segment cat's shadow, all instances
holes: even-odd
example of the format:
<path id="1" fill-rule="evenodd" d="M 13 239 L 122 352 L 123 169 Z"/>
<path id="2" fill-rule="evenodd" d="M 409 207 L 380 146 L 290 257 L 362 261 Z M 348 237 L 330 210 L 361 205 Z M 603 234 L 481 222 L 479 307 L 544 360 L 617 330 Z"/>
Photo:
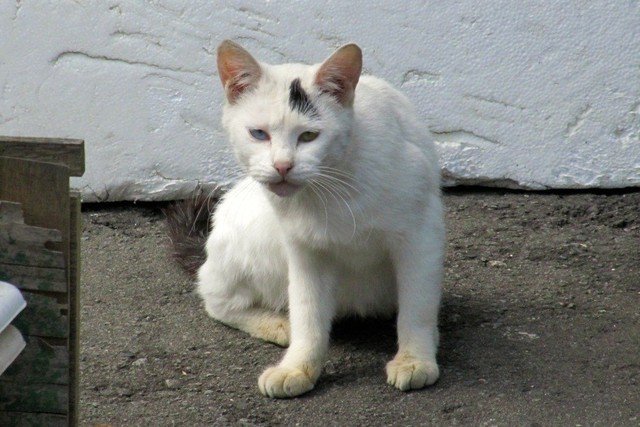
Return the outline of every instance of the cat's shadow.
<path id="1" fill-rule="evenodd" d="M 383 318 L 371 318 L 350 317 L 339 320 L 333 325 L 331 339 L 333 344 L 339 346 L 352 346 L 365 351 L 372 351 L 376 353 L 392 351 L 395 345 L 396 337 L 396 332 L 395 317 Z"/>
<path id="2" fill-rule="evenodd" d="M 452 295 L 444 294 L 439 320 L 440 340 L 438 359 L 441 370 L 441 379 L 436 387 L 448 388 L 460 383 L 467 384 L 479 381 L 489 381 L 492 376 L 499 377 L 507 368 L 509 375 L 517 375 L 520 369 L 526 367 L 526 342 L 506 338 L 509 328 L 504 325 L 504 310 L 497 306 L 495 302 L 483 300 L 471 295 Z M 333 355 L 349 365 L 345 367 L 336 366 L 333 372 L 327 372 L 322 377 L 314 393 L 323 394 L 334 382 L 345 383 L 360 380 L 361 375 L 379 381 L 383 375 L 384 363 L 392 358 L 397 350 L 397 340 L 395 318 L 379 319 L 346 318 L 338 321 L 334 324 L 331 337 Z M 349 363 L 350 359 L 355 359 L 353 364 Z"/>

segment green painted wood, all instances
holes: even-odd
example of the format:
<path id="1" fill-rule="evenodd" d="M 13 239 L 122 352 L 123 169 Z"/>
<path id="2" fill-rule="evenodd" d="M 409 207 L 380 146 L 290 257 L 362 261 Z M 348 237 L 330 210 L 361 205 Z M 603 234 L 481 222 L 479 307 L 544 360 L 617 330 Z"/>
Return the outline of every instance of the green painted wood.
<path id="1" fill-rule="evenodd" d="M 62 252 L 48 250 L 43 248 L 27 244 L 23 244 L 16 242 L 6 241 L 0 234 L 0 264 L 19 265 L 50 268 L 57 268 L 64 269 L 66 263 Z"/>
<path id="2" fill-rule="evenodd" d="M 63 165 L 46 163 L 16 158 L 3 157 L 0 154 L 0 199 L 22 204 L 24 223 L 32 226 L 60 230 L 62 235 L 62 244 L 48 245 L 49 249 L 63 252 L 65 261 L 64 268 L 68 269 L 69 251 L 69 223 L 70 219 L 69 206 L 69 168 Z"/>
<path id="3" fill-rule="evenodd" d="M 64 268 L 66 264 L 63 253 L 59 251 L 48 249 L 47 245 L 62 243 L 62 233 L 57 230 L 31 226 L 20 223 L 16 223 L 8 222 L 9 216 L 13 217 L 16 212 L 9 212 L 0 224 L 0 264 L 23 265 L 54 268 Z"/>
<path id="4" fill-rule="evenodd" d="M 31 245 L 44 247 L 47 242 L 62 242 L 62 236 L 61 232 L 57 230 L 31 226 L 17 223 L 5 223 L 0 223 L 0 238 L 8 243 L 19 242 L 26 245 Z"/>
<path id="5" fill-rule="evenodd" d="M 17 412 L 0 412 L 0 426 L 7 427 L 61 427 L 71 425 L 67 421 L 67 416 L 59 414 L 39 413 Z"/>
<path id="6" fill-rule="evenodd" d="M 65 270 L 56 268 L 47 268 L 28 266 L 0 264 L 0 280 L 13 284 L 23 290 L 34 290 L 54 292 L 66 292 L 68 287 L 66 280 L 66 274 Z"/>
<path id="7" fill-rule="evenodd" d="M 0 279 L 16 284 L 22 289 L 28 304 L 27 309 L 21 313 L 15 323 L 23 332 L 29 334 L 27 348 L 4 377 L 0 377 L 0 426 L 64 426 L 77 424 L 78 342 L 78 325 L 80 218 L 80 197 L 69 192 L 69 175 L 80 176 L 84 170 L 84 147 L 82 141 L 35 138 L 0 137 L 0 231 L 0 249 L 6 249 L 0 256 Z M 60 231 L 61 238 L 56 239 L 38 232 L 14 226 L 24 224 Z M 54 264 L 50 262 L 57 250 L 62 254 L 62 263 Z M 11 231 L 1 226 L 9 223 L 13 224 Z M 42 236 L 50 240 L 45 247 Z M 1 264 L 3 255 L 9 263 Z"/>
<path id="8" fill-rule="evenodd" d="M 17 203 L 4 201 L 0 200 L 0 223 L 11 223 L 22 224 L 24 221 L 21 204 Z"/>
<path id="9" fill-rule="evenodd" d="M 0 383 L 0 411 L 31 412 L 43 412 L 55 414 L 67 414 L 68 410 L 68 385 L 42 384 L 27 384 L 4 381 Z"/>
<path id="10" fill-rule="evenodd" d="M 67 315 L 62 313 L 68 309 L 67 304 L 58 302 L 60 297 L 66 298 L 66 294 L 52 294 L 48 295 L 40 294 L 24 291 L 23 296 L 27 302 L 27 306 L 17 317 L 13 323 L 24 335 L 59 338 L 67 338 L 69 333 L 69 324 Z"/>
<path id="11" fill-rule="evenodd" d="M 0 377 L 0 382 L 9 381 L 9 382 L 29 384 L 45 383 L 62 385 L 69 384 L 69 351 L 65 345 L 53 345 L 49 343 L 43 338 L 26 336 L 27 345 L 24 350 Z"/>

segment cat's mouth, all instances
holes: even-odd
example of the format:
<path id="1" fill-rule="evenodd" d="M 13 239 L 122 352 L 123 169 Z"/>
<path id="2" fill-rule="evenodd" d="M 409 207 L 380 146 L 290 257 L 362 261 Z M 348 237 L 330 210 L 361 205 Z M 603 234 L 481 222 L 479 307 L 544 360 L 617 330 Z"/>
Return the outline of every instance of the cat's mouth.
<path id="1" fill-rule="evenodd" d="M 298 191 L 301 187 L 300 185 L 294 184 L 290 182 L 284 180 L 276 183 L 268 183 L 267 186 L 269 190 L 280 197 L 288 197 Z"/>

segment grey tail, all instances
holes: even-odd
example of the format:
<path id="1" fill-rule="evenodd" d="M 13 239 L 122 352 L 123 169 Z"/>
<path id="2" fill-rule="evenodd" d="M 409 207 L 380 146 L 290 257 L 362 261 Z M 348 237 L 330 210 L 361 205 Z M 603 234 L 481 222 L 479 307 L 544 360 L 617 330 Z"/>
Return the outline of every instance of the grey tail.
<path id="1" fill-rule="evenodd" d="M 202 192 L 198 192 L 187 199 L 175 202 L 162 210 L 167 220 L 167 232 L 171 245 L 172 256 L 183 269 L 188 273 L 191 278 L 195 278 L 198 269 L 206 260 L 205 246 L 207 238 L 211 228 L 211 217 L 218 199 Z"/>

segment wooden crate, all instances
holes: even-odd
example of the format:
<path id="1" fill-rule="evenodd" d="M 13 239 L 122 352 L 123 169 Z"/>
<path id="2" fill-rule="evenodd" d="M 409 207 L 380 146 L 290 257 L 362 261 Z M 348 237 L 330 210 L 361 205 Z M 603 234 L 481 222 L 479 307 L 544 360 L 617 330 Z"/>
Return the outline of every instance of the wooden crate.
<path id="1" fill-rule="evenodd" d="M 84 172 L 84 141 L 56 139 L 0 137 L 0 279 L 19 286 L 27 302 L 27 308 L 13 321 L 27 341 L 27 346 L 10 367 L 0 378 L 0 426 L 21 426 L 25 425 L 64 426 L 77 424 L 78 380 L 79 265 L 80 235 L 80 195 L 69 188 L 69 176 L 81 176 Z"/>

